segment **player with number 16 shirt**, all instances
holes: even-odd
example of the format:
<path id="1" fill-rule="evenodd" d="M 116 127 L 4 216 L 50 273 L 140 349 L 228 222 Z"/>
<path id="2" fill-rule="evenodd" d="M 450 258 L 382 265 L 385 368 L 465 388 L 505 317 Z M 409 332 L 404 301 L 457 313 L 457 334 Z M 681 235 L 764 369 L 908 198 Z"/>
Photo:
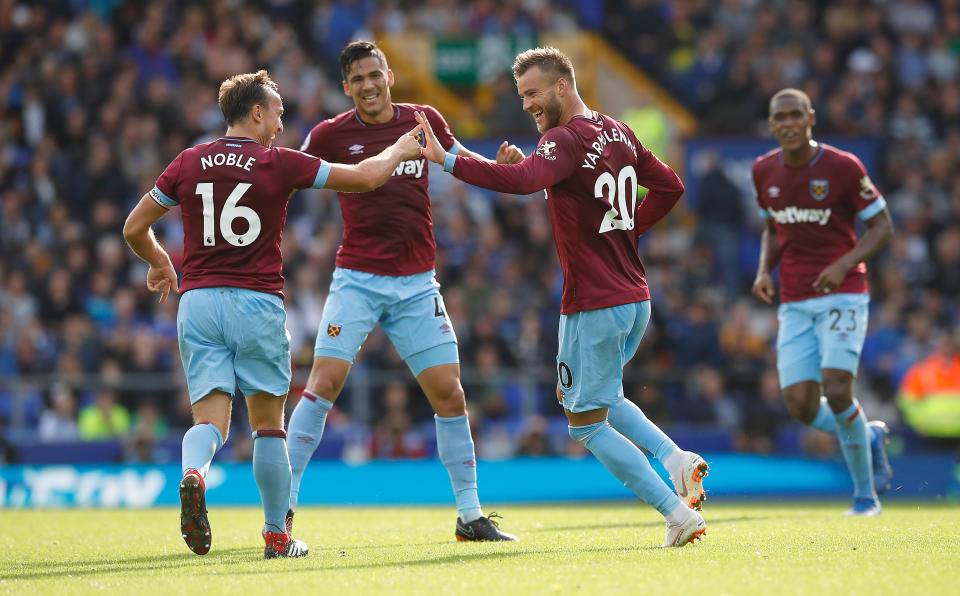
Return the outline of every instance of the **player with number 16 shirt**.
<path id="1" fill-rule="evenodd" d="M 418 129 L 408 131 L 382 152 L 353 166 L 331 163 L 291 149 L 270 147 L 274 138 L 282 132 L 283 103 L 275 84 L 264 70 L 232 76 L 220 85 L 219 103 L 228 127 L 223 137 L 182 151 L 128 216 L 122 231 L 133 252 L 149 264 L 147 288 L 160 294 L 163 303 L 171 290 L 178 291 L 177 275 L 169 257 L 153 235 L 150 227 L 178 204 L 183 221 L 185 256 L 177 317 L 178 340 L 195 423 L 184 435 L 182 447 L 181 534 L 188 547 L 197 554 L 207 554 L 213 539 L 206 509 L 205 478 L 212 459 L 228 437 L 233 395 L 238 386 L 245 396 L 254 439 L 253 469 L 264 507 L 265 558 L 306 556 L 309 548 L 301 541 L 292 539 L 284 525 L 291 487 L 291 475 L 283 421 L 283 408 L 291 378 L 289 338 L 282 301 L 283 276 L 280 244 L 289 199 L 296 189 L 325 187 L 350 192 L 367 192 L 384 183 L 401 161 L 419 155 Z"/>

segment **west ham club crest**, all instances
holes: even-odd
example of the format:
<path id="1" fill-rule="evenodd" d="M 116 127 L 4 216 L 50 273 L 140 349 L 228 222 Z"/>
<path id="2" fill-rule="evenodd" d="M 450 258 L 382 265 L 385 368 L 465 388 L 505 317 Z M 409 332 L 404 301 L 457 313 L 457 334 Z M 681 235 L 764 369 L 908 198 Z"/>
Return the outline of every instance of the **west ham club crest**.
<path id="1" fill-rule="evenodd" d="M 829 190 L 829 181 L 824 179 L 814 179 L 810 181 L 809 191 L 812 198 L 819 201 L 824 199 L 827 197 Z"/>

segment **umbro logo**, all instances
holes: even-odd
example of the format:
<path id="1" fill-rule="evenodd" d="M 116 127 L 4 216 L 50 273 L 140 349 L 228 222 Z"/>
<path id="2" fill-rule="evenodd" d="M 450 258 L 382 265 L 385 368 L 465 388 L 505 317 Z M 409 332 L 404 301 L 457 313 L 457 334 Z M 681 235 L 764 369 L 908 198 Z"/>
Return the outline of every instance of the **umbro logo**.
<path id="1" fill-rule="evenodd" d="M 776 198 L 780 196 L 780 187 L 776 186 L 770 186 L 768 190 L 769 197 L 772 198 Z"/>
<path id="2" fill-rule="evenodd" d="M 355 155 L 362 154 L 363 152 L 364 146 L 361 144 L 354 144 L 348 148 L 350 152 L 351 155 Z"/>

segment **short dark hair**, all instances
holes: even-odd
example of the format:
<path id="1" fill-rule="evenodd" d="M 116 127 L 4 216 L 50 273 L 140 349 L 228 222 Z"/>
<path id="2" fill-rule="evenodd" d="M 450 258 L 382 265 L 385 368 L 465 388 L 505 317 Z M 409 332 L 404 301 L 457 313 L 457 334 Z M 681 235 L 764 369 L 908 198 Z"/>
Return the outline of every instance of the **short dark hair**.
<path id="1" fill-rule="evenodd" d="M 516 80 L 532 67 L 536 66 L 546 73 L 554 75 L 555 79 L 564 78 L 569 84 L 574 84 L 574 68 L 569 58 L 558 49 L 554 47 L 540 47 L 524 51 L 517 56 L 511 70 Z"/>
<path id="2" fill-rule="evenodd" d="M 255 73 L 238 74 L 223 81 L 219 90 L 218 103 L 228 125 L 232 125 L 241 121 L 247 117 L 253 106 L 258 105 L 267 106 L 267 89 L 277 92 L 278 86 L 270 77 L 266 70 L 260 70 Z"/>
<path id="3" fill-rule="evenodd" d="M 773 95 L 770 100 L 768 108 L 772 112 L 773 102 L 782 97 L 793 97 L 805 105 L 808 111 L 813 111 L 812 103 L 807 93 L 797 88 L 784 88 Z"/>
<path id="4" fill-rule="evenodd" d="M 353 63 L 368 57 L 374 57 L 379 60 L 384 69 L 388 68 L 387 61 L 385 55 L 374 42 L 363 40 L 358 40 L 350 43 L 342 50 L 339 59 L 342 72 L 343 80 L 346 81 L 351 67 Z"/>

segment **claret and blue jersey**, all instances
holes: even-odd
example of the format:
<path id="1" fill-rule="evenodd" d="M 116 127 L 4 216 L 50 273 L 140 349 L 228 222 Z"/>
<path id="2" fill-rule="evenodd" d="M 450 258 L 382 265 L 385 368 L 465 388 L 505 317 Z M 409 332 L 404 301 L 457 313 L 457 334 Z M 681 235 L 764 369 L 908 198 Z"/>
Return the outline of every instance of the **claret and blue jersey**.
<path id="1" fill-rule="evenodd" d="M 857 156 L 821 143 L 819 149 L 809 163 L 799 166 L 789 166 L 784 163 L 781 149 L 773 150 L 755 160 L 753 167 L 753 179 L 761 215 L 774 223 L 781 252 L 780 267 L 780 292 L 783 303 L 822 296 L 811 285 L 823 269 L 854 248 L 856 244 L 856 219 L 867 220 L 881 212 L 886 205 Z M 835 289 L 833 293 L 867 293 L 866 264 L 860 263 L 850 271 L 842 284 Z"/>
<path id="2" fill-rule="evenodd" d="M 405 276 L 431 271 L 435 263 L 436 249 L 428 184 L 428 165 L 425 157 L 400 162 L 389 180 L 381 188 L 365 193 L 338 193 L 344 227 L 342 242 L 337 252 L 336 266 L 380 275 Z M 354 109 L 317 124 L 308 135 L 302 146 L 302 151 L 335 163 L 354 164 L 374 155 L 391 145 L 401 136 L 417 126 L 414 111 L 425 111 L 439 142 L 446 150 L 457 153 L 461 147 L 440 113 L 429 105 L 393 104 L 394 117 L 386 123 L 373 124 L 362 121 Z"/>
<path id="3" fill-rule="evenodd" d="M 542 136 L 536 152 L 518 164 L 494 164 L 470 158 L 449 159 L 445 167 L 466 182 L 502 192 L 525 194 L 546 189 L 553 231 L 564 278 L 561 313 L 566 314 L 611 307 L 649 299 L 650 295 L 637 249 L 637 238 L 663 217 L 678 202 L 684 187 L 677 175 L 645 148 L 625 124 L 596 111 L 587 116 L 575 116 L 566 123 L 550 129 Z M 650 189 L 643 202 L 638 204 L 638 186 Z"/>
<path id="4" fill-rule="evenodd" d="M 287 211 L 287 201 L 295 190 L 309 187 L 322 188 L 330 172 L 330 165 L 322 160 L 292 149 L 265 147 L 252 139 L 225 137 L 184 150 L 166 167 L 149 194 L 157 203 L 167 208 L 180 204 L 184 230 L 184 261 L 180 292 L 202 287 L 229 286 L 282 295 L 283 282 L 280 244 Z"/>

